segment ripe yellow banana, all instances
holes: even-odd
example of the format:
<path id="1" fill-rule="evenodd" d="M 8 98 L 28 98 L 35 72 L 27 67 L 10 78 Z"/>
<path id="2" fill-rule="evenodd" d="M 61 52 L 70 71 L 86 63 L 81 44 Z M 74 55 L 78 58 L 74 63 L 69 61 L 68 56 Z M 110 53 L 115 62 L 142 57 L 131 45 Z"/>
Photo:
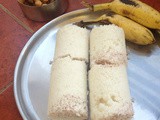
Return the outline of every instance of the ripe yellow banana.
<path id="1" fill-rule="evenodd" d="M 88 4 L 82 3 L 83 4 L 91 9 L 91 10 L 96 11 L 107 9 L 108 9 L 115 12 L 115 13 L 119 14 L 123 16 L 125 16 L 143 25 L 149 28 L 156 29 L 160 29 L 160 13 L 156 10 L 148 5 L 138 0 L 112 0 L 111 2 L 107 3 L 100 4 L 94 5 L 93 6 Z"/>
<path id="2" fill-rule="evenodd" d="M 109 12 L 109 15 L 103 15 L 95 20 L 91 21 L 89 21 L 81 23 L 81 26 L 86 26 L 90 24 L 90 23 L 93 24 L 100 22 L 99 23 L 103 24 L 107 23 L 106 24 L 110 23 L 115 24 L 120 27 L 122 27 L 125 33 L 125 36 L 126 40 L 130 41 L 131 42 L 135 43 L 139 45 L 146 45 L 154 43 L 155 41 L 154 37 L 151 31 L 145 27 L 127 18 L 117 14 L 114 13 L 110 14 Z"/>
<path id="3" fill-rule="evenodd" d="M 108 16 L 104 15 L 99 18 L 99 19 L 103 19 L 103 20 L 107 19 L 110 22 L 117 25 L 117 26 L 122 27 L 125 33 L 126 39 L 131 42 L 141 45 L 146 45 L 151 44 L 155 41 L 154 38 L 154 37 L 151 31 L 145 27 L 129 19 L 117 14 L 112 14 L 114 15 Z"/>

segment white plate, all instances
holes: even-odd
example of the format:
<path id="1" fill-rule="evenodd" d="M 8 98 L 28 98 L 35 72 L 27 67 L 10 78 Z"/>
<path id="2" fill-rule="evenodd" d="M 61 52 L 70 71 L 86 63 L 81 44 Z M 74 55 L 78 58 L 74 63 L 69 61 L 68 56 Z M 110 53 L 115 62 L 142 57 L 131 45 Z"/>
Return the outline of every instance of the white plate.
<path id="1" fill-rule="evenodd" d="M 89 20 L 101 15 L 105 12 L 97 12 L 95 13 L 91 12 L 87 9 L 82 9 L 84 10 L 80 10 L 65 14 L 53 20 L 44 26 L 33 35 L 23 49 L 20 55 L 16 66 L 14 78 L 14 91 L 16 102 L 23 119 L 27 120 L 47 120 L 47 108 L 49 87 L 50 73 L 50 66 L 51 68 L 50 62 L 53 58 L 56 40 L 55 41 L 56 32 L 61 26 L 82 20 Z M 127 44 L 129 52 L 128 71 L 128 77 L 130 86 L 131 94 L 134 100 L 134 112 L 135 110 L 134 120 L 160 120 L 160 48 L 155 44 L 150 46 L 142 47 L 137 46 L 129 43 Z"/>

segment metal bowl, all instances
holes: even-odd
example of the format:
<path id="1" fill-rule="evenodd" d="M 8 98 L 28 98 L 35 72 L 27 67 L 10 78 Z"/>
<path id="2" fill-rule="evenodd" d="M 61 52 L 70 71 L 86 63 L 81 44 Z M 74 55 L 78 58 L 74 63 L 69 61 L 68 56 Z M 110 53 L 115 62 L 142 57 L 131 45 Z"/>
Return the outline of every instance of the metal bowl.
<path id="1" fill-rule="evenodd" d="M 30 19 L 36 21 L 47 21 L 51 20 L 56 17 L 64 13 L 68 6 L 68 0 L 55 0 L 55 1 L 45 5 L 38 7 L 40 6 L 30 6 L 22 3 L 24 3 L 24 0 L 18 0 L 19 5 L 21 8 L 25 16 Z"/>

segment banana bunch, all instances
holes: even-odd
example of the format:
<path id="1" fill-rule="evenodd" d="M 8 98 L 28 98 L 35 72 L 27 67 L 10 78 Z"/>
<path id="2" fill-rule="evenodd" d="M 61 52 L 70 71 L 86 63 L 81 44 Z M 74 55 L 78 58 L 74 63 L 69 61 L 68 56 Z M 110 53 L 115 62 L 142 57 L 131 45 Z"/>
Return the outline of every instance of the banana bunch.
<path id="1" fill-rule="evenodd" d="M 112 11 L 118 14 L 108 14 L 108 13 L 96 19 L 94 22 L 107 21 L 117 25 L 123 28 L 126 36 L 126 39 L 134 43 L 141 45 L 145 45 L 152 44 L 155 40 L 152 32 L 147 28 L 160 30 L 160 14 L 159 12 L 148 5 L 138 0 L 112 0 L 111 2 L 107 3 L 92 5 L 89 4 L 85 2 L 82 3 L 83 5 L 88 7 L 89 9 L 93 11 L 106 10 L 104 9 Z M 89 21 L 92 22 L 94 21 Z"/>

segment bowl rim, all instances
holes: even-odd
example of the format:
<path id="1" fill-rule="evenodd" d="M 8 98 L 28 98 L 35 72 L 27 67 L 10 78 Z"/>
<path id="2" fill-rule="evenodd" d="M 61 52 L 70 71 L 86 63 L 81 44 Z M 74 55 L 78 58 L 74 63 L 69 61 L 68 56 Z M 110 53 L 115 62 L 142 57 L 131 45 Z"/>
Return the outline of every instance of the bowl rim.
<path id="1" fill-rule="evenodd" d="M 40 8 L 45 7 L 52 4 L 56 4 L 54 3 L 58 0 L 53 0 L 55 1 L 48 3 L 50 4 L 46 4 L 41 6 L 33 6 L 27 5 L 21 2 L 21 1 L 25 1 L 23 0 L 17 0 L 18 3 L 23 6 L 31 8 Z"/>

